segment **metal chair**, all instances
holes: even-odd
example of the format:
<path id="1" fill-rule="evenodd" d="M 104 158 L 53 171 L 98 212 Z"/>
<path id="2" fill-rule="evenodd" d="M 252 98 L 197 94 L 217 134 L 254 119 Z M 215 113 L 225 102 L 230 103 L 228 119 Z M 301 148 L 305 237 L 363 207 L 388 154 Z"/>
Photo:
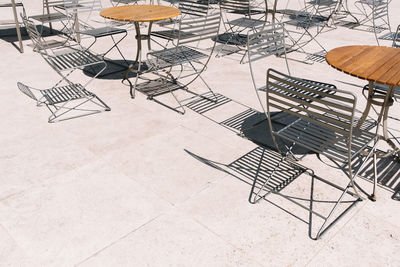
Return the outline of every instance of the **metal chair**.
<path id="1" fill-rule="evenodd" d="M 63 0 L 43 0 L 43 10 L 42 14 L 30 16 L 29 18 L 37 21 L 41 23 L 42 27 L 41 30 L 41 34 L 43 31 L 43 25 L 45 24 L 49 24 L 51 34 L 52 32 L 53 34 L 53 23 L 58 22 L 62 22 L 63 26 L 60 31 L 63 32 L 67 30 L 66 26 L 63 22 L 68 20 L 69 18 L 66 14 L 62 12 L 63 2 Z M 64 32 L 68 35 L 71 34 L 68 32 Z"/>
<path id="2" fill-rule="evenodd" d="M 71 44 L 67 46 L 52 48 L 45 42 L 32 21 L 27 18 L 25 14 L 21 14 L 22 19 L 26 29 L 34 45 L 34 50 L 38 52 L 43 58 L 57 73 L 61 78 L 52 88 L 44 90 L 35 89 L 19 83 L 18 86 L 20 90 L 31 98 L 37 101 L 38 105 L 46 105 L 53 114 L 49 117 L 49 122 L 53 122 L 71 118 L 63 116 L 72 111 L 81 113 L 71 117 L 76 117 L 110 110 L 110 108 L 94 94 L 90 92 L 86 89 L 87 85 L 102 72 L 106 68 L 106 64 L 102 57 L 93 53 L 82 47 L 77 43 Z M 71 82 L 68 78 L 74 71 L 82 69 L 96 65 L 103 65 L 103 67 L 88 81 L 83 85 Z M 93 104 L 99 109 L 89 109 L 80 107 L 84 105 Z"/>
<path id="3" fill-rule="evenodd" d="M 215 96 L 210 87 L 201 76 L 207 65 L 213 52 L 215 45 L 215 40 L 211 44 L 212 48 L 206 49 L 199 49 L 208 43 L 211 38 L 215 38 L 219 31 L 221 15 L 218 13 L 201 17 L 181 19 L 179 26 L 179 36 L 176 44 L 171 43 L 171 46 L 157 51 L 153 50 L 148 53 L 146 64 L 149 70 L 141 71 L 141 59 L 139 58 L 138 74 L 136 75 L 134 84 L 130 83 L 130 89 L 131 97 L 134 97 L 136 88 L 140 91 L 147 95 L 148 98 L 166 106 L 184 115 L 185 110 L 181 102 L 173 92 L 180 89 L 198 96 L 214 101 L 190 90 L 188 86 L 198 78 L 204 83 L 211 94 Z M 163 103 L 155 98 L 170 92 L 179 106 L 174 108 Z M 147 81 L 141 84 L 137 84 L 139 78 Z M 157 78 L 149 78 L 144 76 L 149 75 Z"/>
<path id="4" fill-rule="evenodd" d="M 246 46 L 247 38 L 247 31 L 252 30 L 266 24 L 267 22 L 267 17 L 268 3 L 266 0 L 263 2 L 264 6 L 262 9 L 254 8 L 251 4 L 250 0 L 220 0 L 220 9 L 223 17 L 222 21 L 225 29 L 224 33 L 218 35 L 218 42 L 223 44 L 218 50 L 216 56 L 219 57 L 224 50 L 226 46 L 231 45 L 236 46 L 237 51 L 228 51 L 227 54 L 235 53 L 241 51 Z M 258 19 L 254 17 L 258 15 Z"/>
<path id="5" fill-rule="evenodd" d="M 94 94 L 85 89 L 81 84 L 73 84 L 73 83 L 63 86 L 53 87 L 49 89 L 41 90 L 30 87 L 22 83 L 18 82 L 17 85 L 20 91 L 32 99 L 36 101 L 38 107 L 44 105 L 50 110 L 51 114 L 47 121 L 50 123 L 76 118 L 111 110 L 103 101 Z M 67 113 L 73 115 L 69 116 L 66 116 Z"/>
<path id="6" fill-rule="evenodd" d="M 324 221 L 317 233 L 315 239 L 319 238 L 345 214 L 348 210 L 356 205 L 362 198 L 354 181 L 367 162 L 368 157 L 373 156 L 374 178 L 373 197 L 375 193 L 376 183 L 376 163 L 375 148 L 378 141 L 378 135 L 370 132 L 363 126 L 359 128 L 355 116 L 357 99 L 355 95 L 345 91 L 335 90 L 335 94 L 324 93 L 324 90 L 333 90 L 324 86 L 291 76 L 269 69 L 267 73 L 266 93 L 267 115 L 272 138 L 276 148 L 282 157 L 261 188 L 256 192 L 252 202 L 256 202 L 272 192 L 267 190 L 268 184 L 279 169 L 283 162 L 292 162 L 296 159 L 292 152 L 294 145 L 298 145 L 306 149 L 325 156 L 333 161 L 347 165 L 346 173 L 350 180 L 345 188 L 330 184 L 342 192 L 327 216 L 323 216 L 313 211 L 312 206 L 308 209 L 311 214 L 320 216 Z M 293 117 L 293 121 L 281 129 L 275 129 L 271 117 L 274 111 L 284 112 Z M 351 205 L 335 219 L 331 221 L 332 216 L 340 204 L 350 201 L 344 201 L 345 194 L 354 197 Z M 367 155 L 360 167 L 354 171 L 352 165 L 352 161 L 367 149 Z M 305 172 L 313 177 L 318 178 L 310 168 Z M 283 143 L 278 143 L 278 139 L 289 144 L 283 149 Z M 250 196 L 254 194 L 255 187 L 253 186 Z"/>
<path id="7" fill-rule="evenodd" d="M 387 30 L 391 32 L 389 17 L 389 4 L 392 0 L 355 0 L 355 5 L 362 14 L 365 17 L 359 21 L 360 26 L 361 25 L 369 26 L 365 31 L 373 32 L 375 36 L 378 46 L 379 44 L 379 39 L 377 34 Z"/>
<path id="8" fill-rule="evenodd" d="M 100 27 L 93 27 L 90 22 L 93 14 L 98 13 L 103 9 L 102 7 L 101 0 L 64 0 L 64 8 L 67 14 L 71 18 L 79 18 L 85 15 L 87 19 L 71 20 L 69 22 L 69 26 L 75 34 L 77 40 L 79 40 L 81 36 L 86 36 L 94 40 L 85 49 L 91 49 L 96 43 L 100 39 L 104 37 L 110 37 L 114 44 L 106 51 L 102 53 L 102 57 L 105 58 L 107 54 L 116 48 L 118 52 L 124 61 L 125 65 L 118 64 L 112 61 L 107 60 L 108 63 L 119 65 L 125 69 L 129 66 L 129 64 L 122 53 L 118 46 L 120 42 L 126 38 L 127 34 L 127 30 L 124 28 L 111 26 L 105 19 L 101 18 L 101 21 L 95 21 L 93 22 L 102 26 Z M 112 73 L 107 73 L 103 75 L 108 75 Z M 114 38 L 118 35 L 119 39 Z M 121 24 L 125 25 L 126 23 Z"/>

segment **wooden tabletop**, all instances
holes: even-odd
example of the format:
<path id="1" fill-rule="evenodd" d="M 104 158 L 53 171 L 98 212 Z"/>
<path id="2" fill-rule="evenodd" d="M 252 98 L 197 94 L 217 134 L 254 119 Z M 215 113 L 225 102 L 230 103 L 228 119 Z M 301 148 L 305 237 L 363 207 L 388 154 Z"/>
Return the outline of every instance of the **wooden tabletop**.
<path id="1" fill-rule="evenodd" d="M 333 49 L 327 53 L 326 58 L 327 63 L 333 67 L 348 74 L 367 80 L 389 85 L 400 86 L 400 48 L 377 46 L 364 46 L 359 45 L 355 46 L 346 46 Z"/>
<path id="2" fill-rule="evenodd" d="M 114 20 L 120 21 L 139 22 L 152 21 L 156 21 L 175 17 L 180 14 L 180 10 L 176 8 L 166 6 L 156 5 L 126 5 L 124 6 L 120 6 L 108 8 L 101 11 L 100 14 L 103 17 Z"/>

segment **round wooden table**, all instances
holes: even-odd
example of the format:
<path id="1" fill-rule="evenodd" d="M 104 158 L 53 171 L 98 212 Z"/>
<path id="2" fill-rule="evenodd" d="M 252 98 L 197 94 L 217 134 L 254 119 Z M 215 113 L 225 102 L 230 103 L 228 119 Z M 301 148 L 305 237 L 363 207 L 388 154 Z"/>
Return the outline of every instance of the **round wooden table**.
<path id="1" fill-rule="evenodd" d="M 383 134 L 382 138 L 394 149 L 393 152 L 387 155 L 399 154 L 400 149 L 389 139 L 387 128 L 387 120 L 389 109 L 393 102 L 394 86 L 400 86 L 400 48 L 377 46 L 356 45 L 354 46 L 347 46 L 336 48 L 328 52 L 326 56 L 326 60 L 328 64 L 337 69 L 353 76 L 370 81 L 369 82 L 368 100 L 366 108 L 358 124 L 359 127 L 364 123 L 370 111 L 371 105 L 378 105 L 382 107 L 378 117 L 377 132 L 381 123 L 383 120 Z M 388 85 L 388 89 L 386 95 L 382 96 L 375 93 L 374 86 L 374 82 L 382 84 Z"/>
<path id="2" fill-rule="evenodd" d="M 105 18 L 114 20 L 119 21 L 130 22 L 134 23 L 135 28 L 136 32 L 137 46 L 137 51 L 136 60 L 129 67 L 125 74 L 124 80 L 128 80 L 129 72 L 133 71 L 134 67 L 138 64 L 138 71 L 140 70 L 141 64 L 141 53 L 142 47 L 141 40 L 147 40 L 148 48 L 151 49 L 150 39 L 150 35 L 153 21 L 157 21 L 172 18 L 177 16 L 181 13 L 179 9 L 173 7 L 157 5 L 126 5 L 124 6 L 118 6 L 105 9 L 100 12 L 100 15 Z M 140 22 L 149 22 L 148 33 L 145 35 L 140 33 Z M 131 89 L 131 97 L 134 98 L 134 96 Z"/>

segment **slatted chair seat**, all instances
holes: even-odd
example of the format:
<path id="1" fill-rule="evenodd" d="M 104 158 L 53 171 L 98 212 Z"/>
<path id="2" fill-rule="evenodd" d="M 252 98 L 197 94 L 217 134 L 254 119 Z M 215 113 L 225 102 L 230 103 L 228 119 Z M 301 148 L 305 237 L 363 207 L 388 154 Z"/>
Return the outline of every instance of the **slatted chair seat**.
<path id="1" fill-rule="evenodd" d="M 387 85 L 376 83 L 374 83 L 373 86 L 375 92 L 383 95 L 387 95 L 386 94 L 389 88 L 389 86 Z M 395 86 L 397 87 L 394 87 L 394 96 L 396 99 L 400 99 L 400 88 L 399 86 Z M 363 90 L 369 91 L 369 84 L 368 84 L 364 86 Z"/>
<path id="2" fill-rule="evenodd" d="M 12 4 L 10 3 L 0 3 L 0 8 L 5 7 L 12 7 Z M 18 7 L 23 7 L 23 3 L 21 2 L 15 2 L 15 6 Z"/>
<path id="3" fill-rule="evenodd" d="M 80 84 L 71 84 L 69 85 L 63 86 L 42 90 L 41 92 L 46 101 L 45 103 L 49 105 L 54 105 L 58 104 L 72 100 L 80 99 L 93 96 L 95 95 L 93 94 L 87 90 Z"/>
<path id="4" fill-rule="evenodd" d="M 257 27 L 262 25 L 265 24 L 265 21 L 262 21 L 257 19 L 253 19 L 245 17 L 243 17 L 233 20 L 227 22 L 228 25 L 240 27 L 249 28 Z"/>
<path id="5" fill-rule="evenodd" d="M 117 28 L 109 26 L 104 26 L 106 27 L 95 28 L 87 30 L 81 31 L 78 32 L 81 34 L 87 35 L 97 38 L 114 35 L 114 34 L 125 33 L 126 31 L 125 29 Z"/>
<path id="6" fill-rule="evenodd" d="M 149 53 L 149 55 L 150 55 L 170 64 L 182 64 L 188 62 L 194 61 L 205 58 L 209 55 L 207 55 L 197 50 L 191 48 L 187 46 L 179 46 L 158 51 Z"/>
<path id="7" fill-rule="evenodd" d="M 80 51 L 75 51 L 55 56 L 50 56 L 48 59 L 49 63 L 59 71 L 63 71 L 71 69 L 80 68 L 101 63 L 104 63 L 104 60 L 99 56 L 87 50 L 78 50 Z"/>
<path id="8" fill-rule="evenodd" d="M 312 120 L 316 120 L 323 124 L 329 125 L 329 120 L 333 118 L 327 115 L 325 118 L 321 117 L 310 117 L 310 120 L 300 118 L 275 133 L 276 135 L 289 141 L 290 142 L 295 143 L 313 151 L 313 152 L 324 155 L 334 160 L 341 162 L 347 162 L 348 158 L 347 154 L 348 150 L 347 135 L 335 131 L 328 127 L 325 127 L 318 123 L 309 122 Z M 351 155 L 351 160 L 361 152 L 366 149 L 368 145 L 376 138 L 376 134 L 363 130 L 361 130 L 354 133 L 352 138 Z"/>
<path id="9" fill-rule="evenodd" d="M 152 33 L 150 33 L 154 36 L 162 38 L 171 40 L 174 39 L 178 39 L 180 35 L 185 38 L 187 38 L 195 36 L 193 33 L 187 33 L 178 31 L 180 30 L 174 29 L 170 29 L 172 30 L 165 30 L 159 31 Z"/>
<path id="10" fill-rule="evenodd" d="M 55 22 L 57 21 L 68 20 L 68 16 L 64 14 L 60 13 L 49 13 L 51 14 L 38 15 L 30 16 L 30 18 L 38 21 L 42 23 Z"/>

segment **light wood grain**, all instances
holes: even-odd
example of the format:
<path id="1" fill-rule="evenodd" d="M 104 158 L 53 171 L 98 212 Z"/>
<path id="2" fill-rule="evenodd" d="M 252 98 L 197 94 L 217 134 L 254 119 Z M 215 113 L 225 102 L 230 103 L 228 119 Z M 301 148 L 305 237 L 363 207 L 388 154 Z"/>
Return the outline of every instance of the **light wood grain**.
<path id="1" fill-rule="evenodd" d="M 166 6 L 156 5 L 128 5 L 124 6 L 119 6 L 105 9 L 100 12 L 100 16 L 110 19 L 120 21 L 139 22 L 152 21 L 156 21 L 175 17 L 180 14 L 180 10 L 176 8 Z"/>
<path id="2" fill-rule="evenodd" d="M 389 85 L 400 86 L 400 49 L 398 48 L 378 46 L 360 46 L 346 46 L 333 49 L 327 53 L 326 58 L 327 63 L 333 67 L 348 74 L 367 80 Z"/>

